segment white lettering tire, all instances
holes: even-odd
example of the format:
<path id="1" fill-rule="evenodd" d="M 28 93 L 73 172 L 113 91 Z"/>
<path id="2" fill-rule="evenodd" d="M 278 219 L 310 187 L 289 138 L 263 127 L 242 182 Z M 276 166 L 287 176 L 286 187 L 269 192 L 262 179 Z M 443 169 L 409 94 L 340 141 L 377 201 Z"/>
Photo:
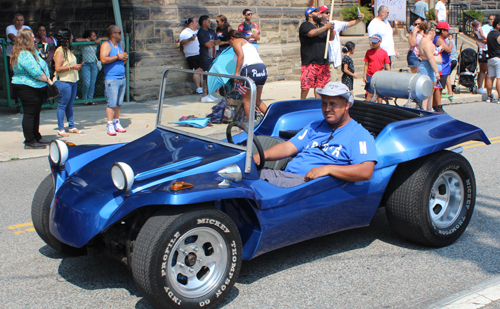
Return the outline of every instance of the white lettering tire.
<path id="1" fill-rule="evenodd" d="M 408 240 L 421 244 L 434 247 L 443 247 L 451 244 L 459 238 L 467 227 L 472 216 L 476 197 L 476 185 L 473 171 L 471 165 L 462 155 L 447 151 L 440 152 L 401 164 L 396 170 L 388 186 L 384 199 L 388 221 L 396 232 Z"/>
<path id="2" fill-rule="evenodd" d="M 132 272 L 137 287 L 142 295 L 156 308 L 213 308 L 220 304 L 229 293 L 237 280 L 242 261 L 242 245 L 238 230 L 230 218 L 223 212 L 212 207 L 187 210 L 173 214 L 167 209 L 160 210 L 148 220 L 142 228 L 135 242 L 132 257 Z"/>

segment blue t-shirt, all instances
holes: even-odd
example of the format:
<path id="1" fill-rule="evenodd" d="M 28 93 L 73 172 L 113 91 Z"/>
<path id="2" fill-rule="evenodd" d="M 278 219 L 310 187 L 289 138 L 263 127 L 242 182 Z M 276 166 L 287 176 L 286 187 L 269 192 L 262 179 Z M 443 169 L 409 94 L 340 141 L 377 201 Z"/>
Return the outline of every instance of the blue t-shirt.
<path id="1" fill-rule="evenodd" d="M 210 42 L 208 41 L 216 39 L 216 35 L 214 30 L 210 28 L 206 30 L 202 28 L 200 28 L 197 34 L 200 46 L 200 58 L 205 59 L 210 59 L 214 58 L 209 54 L 208 48 L 205 45 L 205 43 Z"/>
<path id="2" fill-rule="evenodd" d="M 441 69 L 441 75 L 450 75 L 451 73 L 451 58 L 450 53 L 444 52 L 446 51 L 441 51 L 442 60 Z M 439 36 L 436 36 L 433 42 L 436 47 L 437 47 L 437 41 L 439 38 Z"/>
<path id="3" fill-rule="evenodd" d="M 377 157 L 374 138 L 369 132 L 352 118 L 346 125 L 335 130 L 329 141 L 332 131 L 326 120 L 316 121 L 311 123 L 304 128 L 290 140 L 297 148 L 299 152 L 295 158 L 288 163 L 285 172 L 296 173 L 304 176 L 313 168 L 328 165 L 350 165 L 359 164 L 368 161 L 377 161 Z M 324 145 L 322 149 L 316 147 L 321 144 Z"/>
<path id="4" fill-rule="evenodd" d="M 122 60 L 117 60 L 107 64 L 104 64 L 104 67 L 105 79 L 121 79 L 125 77 L 125 68 L 124 61 Z M 119 54 L 119 53 L 123 53 L 123 50 L 120 43 L 118 41 L 118 48 L 114 48 L 110 41 L 105 41 L 109 44 L 111 49 L 109 54 L 108 57 L 113 57 Z"/>
<path id="5" fill-rule="evenodd" d="M 424 19 L 426 19 L 425 11 L 429 11 L 428 6 L 428 5 L 425 1 L 421 0 L 415 4 L 415 13 Z"/>

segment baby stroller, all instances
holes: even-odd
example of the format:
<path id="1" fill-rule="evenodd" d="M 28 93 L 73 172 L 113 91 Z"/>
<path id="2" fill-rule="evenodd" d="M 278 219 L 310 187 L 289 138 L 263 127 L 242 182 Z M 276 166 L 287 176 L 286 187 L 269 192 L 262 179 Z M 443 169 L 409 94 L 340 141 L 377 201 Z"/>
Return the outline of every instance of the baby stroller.
<path id="1" fill-rule="evenodd" d="M 459 94 L 460 92 L 460 87 L 457 85 L 461 85 L 468 88 L 473 94 L 477 94 L 477 85 L 475 79 L 477 75 L 478 63 L 478 54 L 472 47 L 468 47 L 460 51 L 458 59 L 457 72 L 454 83 L 452 87 L 453 92 Z"/>

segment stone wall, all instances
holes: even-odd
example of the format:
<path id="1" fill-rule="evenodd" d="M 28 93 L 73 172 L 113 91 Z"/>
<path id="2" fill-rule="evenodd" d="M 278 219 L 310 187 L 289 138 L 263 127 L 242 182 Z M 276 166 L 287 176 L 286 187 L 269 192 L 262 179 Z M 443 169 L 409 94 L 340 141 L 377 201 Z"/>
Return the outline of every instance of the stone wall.
<path id="1" fill-rule="evenodd" d="M 300 58 L 298 32 L 299 24 L 304 21 L 304 11 L 309 5 L 309 0 L 120 0 L 122 21 L 125 32 L 130 35 L 131 96 L 135 100 L 144 100 L 156 97 L 162 74 L 167 67 L 187 68 L 187 63 L 179 46 L 179 35 L 184 27 L 184 21 L 191 16 L 209 15 L 214 22 L 216 15 L 225 15 L 234 29 L 243 21 L 242 10 L 249 7 L 253 12 L 253 21 L 257 23 L 261 30 L 260 52 L 270 72 L 270 80 L 282 80 L 300 68 Z M 115 23 L 111 0 L 0 0 L 0 27 L 4 28 L 11 23 L 15 11 L 25 15 L 25 23 L 35 29 L 40 24 L 44 24 L 50 33 L 62 27 L 69 27 L 77 37 L 82 35 L 83 31 L 88 29 L 96 31 L 99 36 L 107 36 L 107 26 Z M 474 9 L 493 10 L 500 8 L 499 2 L 495 0 L 483 1 L 463 1 Z M 357 4 L 359 0 L 336 0 L 334 16 L 338 16 L 338 9 L 342 7 Z M 322 0 L 314 0 L 316 5 Z M 453 4 L 458 0 L 452 0 Z"/>

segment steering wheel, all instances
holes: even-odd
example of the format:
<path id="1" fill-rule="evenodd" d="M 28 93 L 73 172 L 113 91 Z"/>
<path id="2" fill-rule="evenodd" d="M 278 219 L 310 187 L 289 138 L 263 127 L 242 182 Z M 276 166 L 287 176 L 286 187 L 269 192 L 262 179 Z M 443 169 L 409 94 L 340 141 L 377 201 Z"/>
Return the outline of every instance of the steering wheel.
<path id="1" fill-rule="evenodd" d="M 253 142 L 257 149 L 257 151 L 260 157 L 260 162 L 257 166 L 257 170 L 259 171 L 264 167 L 265 161 L 264 151 L 262 146 L 256 135 L 253 135 Z M 230 122 L 227 127 L 226 130 L 226 137 L 228 142 L 231 143 L 235 144 L 232 138 L 231 131 L 232 127 L 234 126 L 234 122 Z M 246 132 L 248 130 L 244 129 L 245 133 Z"/>

